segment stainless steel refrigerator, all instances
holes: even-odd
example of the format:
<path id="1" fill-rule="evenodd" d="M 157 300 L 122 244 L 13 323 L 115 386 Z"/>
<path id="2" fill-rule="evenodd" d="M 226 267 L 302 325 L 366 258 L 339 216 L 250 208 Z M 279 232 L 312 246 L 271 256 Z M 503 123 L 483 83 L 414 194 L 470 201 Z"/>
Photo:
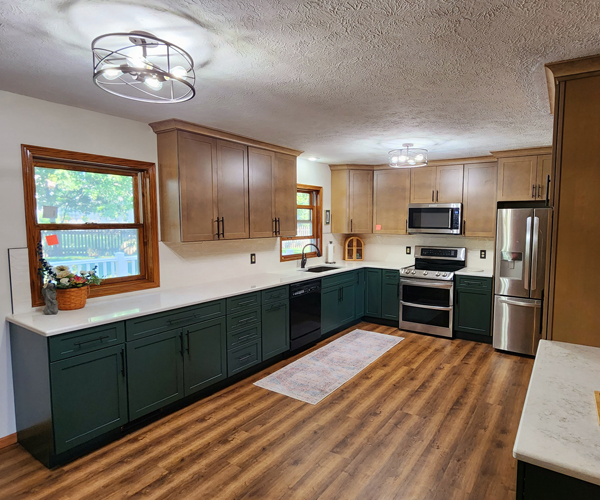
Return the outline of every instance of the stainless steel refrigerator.
<path id="1" fill-rule="evenodd" d="M 546 302 L 545 284 L 552 219 L 552 208 L 532 209 L 499 209 L 497 217 L 497 231 L 495 261 L 495 290 L 493 332 L 493 346 L 498 349 L 525 354 L 534 355 L 545 330 L 546 324 L 543 314 Z"/>

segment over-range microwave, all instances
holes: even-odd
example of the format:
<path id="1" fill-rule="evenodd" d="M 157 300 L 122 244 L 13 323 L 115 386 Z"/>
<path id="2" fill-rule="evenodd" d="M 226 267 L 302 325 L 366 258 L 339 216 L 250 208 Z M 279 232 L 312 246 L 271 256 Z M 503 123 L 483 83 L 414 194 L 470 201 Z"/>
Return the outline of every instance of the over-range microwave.
<path id="1" fill-rule="evenodd" d="M 462 208 L 462 204 L 458 203 L 424 203 L 420 204 L 412 203 L 408 207 L 408 233 L 445 234 L 461 234 Z"/>

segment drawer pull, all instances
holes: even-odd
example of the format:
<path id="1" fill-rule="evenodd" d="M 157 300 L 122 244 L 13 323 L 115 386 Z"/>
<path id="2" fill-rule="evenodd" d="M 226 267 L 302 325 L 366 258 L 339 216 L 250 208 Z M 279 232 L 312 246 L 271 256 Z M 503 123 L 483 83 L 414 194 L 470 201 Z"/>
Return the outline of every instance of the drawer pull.
<path id="1" fill-rule="evenodd" d="M 252 338 L 256 336 L 255 334 L 249 334 L 251 335 L 246 335 L 237 339 L 238 342 L 240 342 L 247 339 Z"/>
<path id="2" fill-rule="evenodd" d="M 110 337 L 107 335 L 105 336 L 101 336 L 97 338 L 85 341 L 77 342 L 76 342 L 72 345 L 79 347 L 85 344 L 86 344 L 99 341 L 101 342 L 104 338 L 105 339 Z"/>
<path id="3" fill-rule="evenodd" d="M 239 319 L 238 324 L 243 324 L 249 321 L 253 321 L 256 320 L 256 317 L 254 316 L 250 317 L 248 317 L 240 320 Z"/>
<path id="4" fill-rule="evenodd" d="M 248 354 L 239 358 L 237 358 L 238 361 L 242 361 L 249 358 L 253 356 L 253 354 Z"/>
<path id="5" fill-rule="evenodd" d="M 282 306 L 283 308 L 283 304 L 277 304 L 279 305 L 274 305 L 268 308 L 267 310 L 269 311 L 273 311 L 281 309 Z"/>
<path id="6" fill-rule="evenodd" d="M 250 299 L 252 300 L 249 300 L 241 302 L 238 303 L 238 306 L 244 306 L 242 305 L 252 304 L 256 302 L 254 299 Z"/>
<path id="7" fill-rule="evenodd" d="M 196 319 L 196 315 L 192 315 L 194 316 L 189 316 L 184 318 L 176 319 L 172 319 L 168 320 L 168 324 L 171 325 Z"/>

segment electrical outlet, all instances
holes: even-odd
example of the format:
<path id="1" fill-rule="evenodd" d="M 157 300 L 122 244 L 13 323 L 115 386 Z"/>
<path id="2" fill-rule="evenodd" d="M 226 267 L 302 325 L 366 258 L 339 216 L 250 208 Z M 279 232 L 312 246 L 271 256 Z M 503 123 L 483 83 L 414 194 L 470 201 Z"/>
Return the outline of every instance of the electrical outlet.
<path id="1" fill-rule="evenodd" d="M 486 259 L 486 250 L 480 250 L 480 259 Z"/>
<path id="2" fill-rule="evenodd" d="M 251 253 L 250 258 L 250 260 L 251 264 L 256 264 L 256 257 L 255 253 Z"/>
<path id="3" fill-rule="evenodd" d="M 411 248 L 412 247 L 408 246 L 406 248 L 406 254 L 409 255 L 411 254 Z"/>

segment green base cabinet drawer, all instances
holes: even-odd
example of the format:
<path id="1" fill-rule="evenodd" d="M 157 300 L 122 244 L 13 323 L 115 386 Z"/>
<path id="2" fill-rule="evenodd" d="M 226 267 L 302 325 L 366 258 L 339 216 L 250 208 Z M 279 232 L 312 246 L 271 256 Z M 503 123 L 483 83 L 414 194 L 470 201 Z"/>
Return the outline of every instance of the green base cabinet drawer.
<path id="1" fill-rule="evenodd" d="M 127 368 L 129 399 L 129 410 L 130 420 L 134 420 L 146 414 L 163 407 L 183 397 L 184 393 L 183 366 L 183 333 L 181 329 L 177 329 L 127 343 Z"/>
<path id="2" fill-rule="evenodd" d="M 322 288 L 326 288 L 336 286 L 350 282 L 354 283 L 355 277 L 354 271 L 347 271 L 335 275 L 322 278 Z"/>
<path id="3" fill-rule="evenodd" d="M 184 366 L 184 381 L 185 387 L 184 392 L 186 396 L 210 386 L 219 381 L 224 380 L 227 376 L 227 347 L 226 318 L 221 317 L 184 328 L 185 343 Z"/>
<path id="4" fill-rule="evenodd" d="M 287 286 L 283 286 L 266 290 L 262 292 L 262 305 L 269 303 L 277 301 L 289 299 L 289 287 Z"/>
<path id="5" fill-rule="evenodd" d="M 125 368 L 125 345 L 118 345 L 59 361 L 50 364 L 51 389 L 52 393 L 52 414 L 55 448 L 55 453 L 59 454 L 123 425 L 128 422 L 126 373 Z"/>
<path id="6" fill-rule="evenodd" d="M 260 324 L 261 320 L 261 311 L 259 307 L 254 309 L 250 310 L 228 315 L 227 318 L 227 331 L 230 332 L 242 329 L 246 329 L 247 327 L 255 325 Z"/>
<path id="7" fill-rule="evenodd" d="M 129 341 L 153 335 L 160 332 L 172 330 L 175 328 L 182 327 L 225 315 L 225 308 L 226 304 L 225 299 L 179 309 L 132 319 L 125 322 L 126 328 L 127 340 Z"/>
<path id="8" fill-rule="evenodd" d="M 463 275 L 457 275 L 456 278 L 456 287 L 465 287 L 473 289 L 488 290 L 492 291 L 492 285 L 493 281 L 492 278 L 486 277 L 469 276 Z"/>
<path id="9" fill-rule="evenodd" d="M 227 298 L 227 314 L 235 313 L 260 306 L 260 292 L 254 292 L 246 294 L 233 297 Z"/>
<path id="10" fill-rule="evenodd" d="M 115 345 L 125 343 L 125 327 L 123 322 L 118 322 L 110 324 L 49 337 L 49 355 L 51 361 L 56 361 L 70 357 Z"/>
<path id="11" fill-rule="evenodd" d="M 289 300 L 284 300 L 262 306 L 262 360 L 264 361 L 274 356 L 290 350 L 289 309 Z"/>
<path id="12" fill-rule="evenodd" d="M 228 351 L 228 375 L 231 376 L 261 362 L 261 341 L 256 341 Z"/>
<path id="13" fill-rule="evenodd" d="M 257 324 L 256 325 L 246 328 L 240 330 L 236 330 L 227 333 L 227 349 L 231 349 L 245 344 L 249 342 L 255 341 L 261 339 L 261 325 Z"/>

